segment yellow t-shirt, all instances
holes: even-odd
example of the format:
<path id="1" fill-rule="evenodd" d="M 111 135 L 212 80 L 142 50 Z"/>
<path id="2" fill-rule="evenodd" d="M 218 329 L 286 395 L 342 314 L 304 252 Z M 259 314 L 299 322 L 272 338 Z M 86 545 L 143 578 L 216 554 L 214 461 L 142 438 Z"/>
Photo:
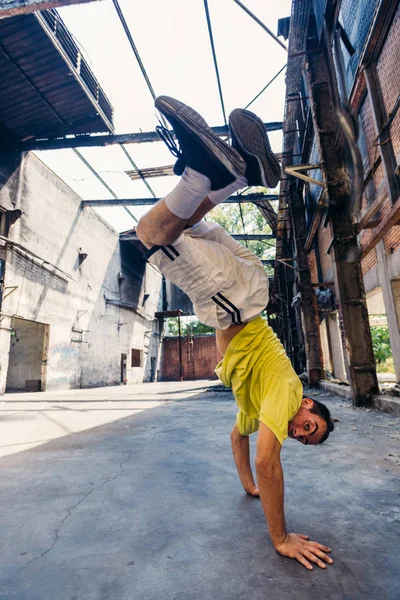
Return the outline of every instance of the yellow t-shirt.
<path id="1" fill-rule="evenodd" d="M 230 342 L 223 359 L 216 367 L 215 372 L 224 385 L 231 388 L 239 409 L 236 422 L 240 433 L 244 435 L 248 435 L 258 430 L 259 421 L 266 425 L 273 432 L 281 445 L 288 435 L 288 422 L 292 420 L 301 405 L 303 391 L 301 382 L 293 369 L 282 345 L 266 320 L 259 316 L 247 324 Z"/>

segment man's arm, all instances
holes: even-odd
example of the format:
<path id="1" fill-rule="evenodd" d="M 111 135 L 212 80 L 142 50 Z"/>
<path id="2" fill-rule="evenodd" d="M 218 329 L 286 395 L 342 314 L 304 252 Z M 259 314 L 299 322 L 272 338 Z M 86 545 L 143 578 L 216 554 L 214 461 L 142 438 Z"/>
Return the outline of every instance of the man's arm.
<path id="1" fill-rule="evenodd" d="M 307 568 L 312 570 L 311 561 L 322 568 L 326 568 L 325 560 L 329 564 L 334 561 L 324 552 L 331 552 L 329 548 L 313 541 L 308 541 L 308 536 L 301 534 L 287 533 L 284 515 L 284 485 L 283 472 L 280 460 L 281 445 L 268 427 L 260 423 L 257 445 L 256 466 L 258 485 L 265 516 L 273 545 L 276 551 L 284 556 L 296 559 Z"/>
<path id="2" fill-rule="evenodd" d="M 243 487 L 247 494 L 254 496 L 259 496 L 258 488 L 255 483 L 250 463 L 250 458 L 249 437 L 241 435 L 236 424 L 232 430 L 231 435 L 232 450 L 239 477 Z"/>

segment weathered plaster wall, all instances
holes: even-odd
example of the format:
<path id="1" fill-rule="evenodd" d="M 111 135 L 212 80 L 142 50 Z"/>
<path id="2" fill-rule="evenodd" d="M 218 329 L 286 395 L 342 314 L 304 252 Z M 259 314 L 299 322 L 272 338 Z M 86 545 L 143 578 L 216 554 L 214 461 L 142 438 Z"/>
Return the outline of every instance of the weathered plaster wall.
<path id="1" fill-rule="evenodd" d="M 8 178 L 3 160 L 0 206 L 6 209 L 21 208 L 22 216 L 11 228 L 9 238 L 40 257 L 36 258 L 17 247 L 8 246 L 6 250 L 5 286 L 16 286 L 15 291 L 3 300 L 2 312 L 9 316 L 2 320 L 0 360 L 0 391 L 4 389 L 9 347 L 9 333 L 7 329 L 12 323 L 11 314 L 50 325 L 47 379 L 47 388 L 83 387 L 120 384 L 121 353 L 128 354 L 127 383 L 142 382 L 150 377 L 150 354 L 158 360 L 159 337 L 158 322 L 153 320 L 154 312 L 161 309 L 161 274 L 143 262 L 138 251 L 121 249 L 118 234 L 90 208 L 80 209 L 80 198 L 35 156 L 29 153 L 24 159 L 20 168 L 15 172 L 10 165 Z M 143 367 L 130 368 L 129 356 L 131 347 L 144 349 Z M 110 304 L 105 300 L 115 300 L 136 306 L 142 313 Z M 80 263 L 79 253 L 88 254 Z"/>

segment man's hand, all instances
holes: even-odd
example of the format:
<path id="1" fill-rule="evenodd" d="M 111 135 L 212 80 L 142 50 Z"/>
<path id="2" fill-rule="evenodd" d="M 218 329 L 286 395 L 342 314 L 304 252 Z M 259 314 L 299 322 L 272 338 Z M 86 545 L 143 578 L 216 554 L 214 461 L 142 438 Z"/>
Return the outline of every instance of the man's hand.
<path id="1" fill-rule="evenodd" d="M 288 533 L 283 542 L 275 546 L 276 551 L 283 556 L 295 559 L 305 566 L 305 567 L 310 570 L 314 569 L 310 562 L 316 563 L 320 568 L 326 569 L 326 564 L 324 563 L 332 564 L 333 560 L 324 553 L 332 551 L 327 547 L 314 541 L 308 541 L 308 536 L 302 534 Z"/>

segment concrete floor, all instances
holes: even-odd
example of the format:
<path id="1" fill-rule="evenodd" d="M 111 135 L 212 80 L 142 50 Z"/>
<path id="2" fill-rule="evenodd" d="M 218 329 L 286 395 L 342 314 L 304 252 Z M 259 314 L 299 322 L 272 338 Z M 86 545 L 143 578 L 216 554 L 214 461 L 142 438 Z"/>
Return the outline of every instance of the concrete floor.
<path id="1" fill-rule="evenodd" d="M 305 533 L 332 548 L 335 564 L 324 571 L 317 568 L 310 573 L 297 563 L 276 555 L 268 539 L 260 501 L 246 496 L 241 490 L 231 456 L 229 434 L 236 413 L 231 394 L 204 382 L 158 384 L 56 393 L 7 395 L 0 407 L 0 443 L 4 450 L 0 463 L 0 598 L 23 600 L 165 600 L 365 599 L 394 600 L 400 598 L 399 560 L 400 506 L 400 443 L 399 420 L 386 414 L 352 409 L 347 401 L 319 393 L 339 420 L 331 440 L 322 447 L 305 447 L 289 439 L 282 451 L 286 483 L 286 517 L 290 530 Z"/>

